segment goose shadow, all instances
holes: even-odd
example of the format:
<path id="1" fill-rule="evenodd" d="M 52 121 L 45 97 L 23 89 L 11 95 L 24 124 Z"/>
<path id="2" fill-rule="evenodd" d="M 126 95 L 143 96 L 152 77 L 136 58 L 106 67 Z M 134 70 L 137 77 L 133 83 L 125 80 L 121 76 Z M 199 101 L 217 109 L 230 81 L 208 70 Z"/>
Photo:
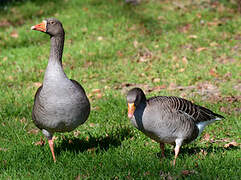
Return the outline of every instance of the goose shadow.
<path id="1" fill-rule="evenodd" d="M 181 147 L 179 154 L 179 156 L 185 155 L 189 155 L 202 154 L 204 155 L 215 152 L 216 153 L 221 153 L 226 151 L 237 150 L 241 148 L 237 146 L 232 146 L 227 148 L 223 147 L 218 147 L 212 144 L 207 147 L 188 147 L 188 145 Z M 174 156 L 174 146 L 170 145 L 172 146 L 171 150 L 170 148 L 165 150 L 165 156 L 169 158 Z M 157 157 L 161 158 L 161 152 L 160 150 L 157 154 Z"/>
<path id="2" fill-rule="evenodd" d="M 116 133 L 111 133 L 107 136 L 103 136 L 97 137 L 91 136 L 87 139 L 71 138 L 66 138 L 63 140 L 62 141 L 60 145 L 59 145 L 55 148 L 55 152 L 56 154 L 60 154 L 60 152 L 64 150 L 71 151 L 76 153 L 80 153 L 86 151 L 90 151 L 94 150 L 97 153 L 103 150 L 106 151 L 111 147 L 115 147 L 121 146 L 122 141 L 123 141 L 126 139 L 128 139 L 134 136 L 134 134 L 132 134 L 129 128 L 123 128 L 125 129 L 121 129 Z"/>
<path id="3" fill-rule="evenodd" d="M 191 155 L 199 153 L 204 153 L 202 154 L 209 153 L 213 153 L 211 152 L 219 153 L 227 151 L 241 149 L 238 147 L 233 146 L 228 148 L 217 146 L 212 144 L 207 147 L 187 147 L 183 148 L 180 152 L 182 154 L 189 154 Z"/>
<path id="4" fill-rule="evenodd" d="M 29 1 L 17 0 L 0 0 L 0 8 L 4 8 L 4 6 L 9 6 L 16 5 L 17 2 L 17 4 L 21 4 L 21 5 L 26 3 Z M 28 0 L 36 4 L 37 5 L 43 5 L 47 3 L 52 2 L 54 3 L 57 2 L 56 0 L 49 0 L 45 1 L 39 0 Z M 58 1 L 58 4 L 59 3 L 62 5 L 63 2 L 62 1 Z M 58 7 L 62 7 L 63 6 L 58 6 Z"/>

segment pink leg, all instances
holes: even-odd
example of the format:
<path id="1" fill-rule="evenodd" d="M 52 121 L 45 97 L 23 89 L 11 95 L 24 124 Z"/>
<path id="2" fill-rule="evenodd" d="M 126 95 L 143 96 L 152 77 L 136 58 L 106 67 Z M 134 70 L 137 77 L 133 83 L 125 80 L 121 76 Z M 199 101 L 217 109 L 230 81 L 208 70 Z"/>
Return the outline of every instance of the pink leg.
<path id="1" fill-rule="evenodd" d="M 49 139 L 48 141 L 49 145 L 53 158 L 54 162 L 56 162 L 56 160 L 54 152 L 54 143 L 52 139 Z"/>
<path id="2" fill-rule="evenodd" d="M 161 154 L 164 159 L 165 156 L 164 151 L 165 147 L 164 143 L 160 143 Z"/>
<path id="3" fill-rule="evenodd" d="M 179 151 L 181 146 L 177 144 L 176 143 L 175 150 L 175 157 L 173 162 L 173 166 L 175 166 L 177 155 L 178 157 Z"/>

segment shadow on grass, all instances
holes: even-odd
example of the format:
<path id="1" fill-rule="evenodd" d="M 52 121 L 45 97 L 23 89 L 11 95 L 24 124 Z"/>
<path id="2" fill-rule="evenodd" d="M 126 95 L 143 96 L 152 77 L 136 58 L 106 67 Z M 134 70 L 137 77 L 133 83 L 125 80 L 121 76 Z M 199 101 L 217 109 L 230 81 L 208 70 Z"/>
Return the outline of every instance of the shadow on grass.
<path id="1" fill-rule="evenodd" d="M 233 146 L 228 148 L 222 147 L 218 147 L 215 145 L 211 144 L 207 147 L 189 147 L 187 146 L 181 147 L 180 151 L 178 156 L 181 156 L 186 154 L 189 155 L 201 154 L 205 155 L 207 152 L 207 154 L 212 153 L 219 153 L 227 151 L 231 151 L 240 149 L 240 147 L 237 147 Z M 169 158 L 170 157 L 174 157 L 174 146 L 172 146 L 171 149 L 166 149 L 165 152 L 165 156 Z M 157 154 L 158 158 L 162 158 L 161 153 L 162 152 L 158 152 Z"/>
<path id="2" fill-rule="evenodd" d="M 19 4 L 23 4 L 29 1 L 36 3 L 34 4 L 42 5 L 46 3 L 51 2 L 61 3 L 61 1 L 55 0 L 44 0 L 46 1 L 40 0 L 0 0 L 0 8 L 5 8 L 3 7 L 7 5 L 9 6 Z M 58 5 L 60 5 L 59 3 Z"/>
<path id="3" fill-rule="evenodd" d="M 86 151 L 94 151 L 97 153 L 101 150 L 107 151 L 110 147 L 116 147 L 120 146 L 122 141 L 127 138 L 131 138 L 133 135 L 129 129 L 127 128 L 123 128 L 119 130 L 118 129 L 118 133 L 115 132 L 115 135 L 111 134 L 109 136 L 95 137 L 90 137 L 89 139 L 69 138 L 63 140 L 62 143 L 55 148 L 55 152 L 56 154 L 60 154 L 61 151 L 65 150 L 74 152 L 78 153 Z"/>
<path id="4" fill-rule="evenodd" d="M 135 6 L 125 3 L 125 0 L 113 0 L 108 2 L 104 1 L 94 0 L 90 2 L 90 6 L 92 6 L 96 8 L 101 8 L 102 5 L 105 9 L 106 7 L 106 12 L 109 12 L 116 18 L 123 16 L 130 20 L 139 27 L 139 31 L 148 36 L 150 35 L 151 36 L 155 35 L 159 37 L 162 33 L 161 28 L 161 21 L 154 18 L 150 16 L 146 16 L 141 10 L 143 10 L 145 6 L 145 3 L 149 3 L 147 2 L 142 2 L 140 6 L 139 5 Z"/>
<path id="5" fill-rule="evenodd" d="M 218 153 L 227 151 L 241 149 L 238 147 L 233 147 L 235 146 L 227 148 L 223 147 L 217 147 L 215 144 L 215 146 L 212 144 L 207 147 L 202 148 L 198 147 L 185 148 L 181 149 L 180 153 L 183 154 L 189 154 L 191 155 L 199 153 L 211 153 L 213 152 Z"/>

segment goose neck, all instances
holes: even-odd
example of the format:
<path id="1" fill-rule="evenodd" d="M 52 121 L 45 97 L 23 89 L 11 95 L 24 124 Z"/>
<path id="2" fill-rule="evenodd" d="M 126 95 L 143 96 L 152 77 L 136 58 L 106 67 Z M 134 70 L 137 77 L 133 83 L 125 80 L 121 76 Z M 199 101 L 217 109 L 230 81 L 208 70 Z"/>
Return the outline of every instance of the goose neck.
<path id="1" fill-rule="evenodd" d="M 52 36 L 51 39 L 51 45 L 50 54 L 49 61 L 56 61 L 60 63 L 62 67 L 62 58 L 64 43 L 64 34 L 63 34 L 56 36 Z"/>

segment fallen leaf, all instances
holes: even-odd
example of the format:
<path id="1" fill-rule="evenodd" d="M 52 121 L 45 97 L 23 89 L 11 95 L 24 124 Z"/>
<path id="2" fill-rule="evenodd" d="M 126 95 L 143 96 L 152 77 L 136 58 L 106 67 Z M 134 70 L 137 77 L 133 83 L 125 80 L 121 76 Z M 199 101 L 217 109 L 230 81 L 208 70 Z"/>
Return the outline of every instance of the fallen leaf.
<path id="1" fill-rule="evenodd" d="M 179 28 L 179 31 L 185 33 L 187 33 L 190 29 L 192 26 L 191 24 L 187 24 Z"/>
<path id="2" fill-rule="evenodd" d="M 232 73 L 230 72 L 226 72 L 228 73 L 225 73 L 223 77 L 228 80 L 230 80 L 232 76 Z"/>
<path id="3" fill-rule="evenodd" d="M 184 72 L 185 70 L 185 68 L 182 68 L 177 71 L 179 72 Z"/>
<path id="4" fill-rule="evenodd" d="M 140 76 L 141 77 L 145 77 L 145 73 L 141 73 Z"/>
<path id="5" fill-rule="evenodd" d="M 3 60 L 4 62 L 7 61 L 8 57 L 4 56 L 6 57 L 3 57 Z"/>
<path id="6" fill-rule="evenodd" d="M 135 48 L 138 48 L 138 41 L 136 40 L 134 40 L 133 44 Z"/>
<path id="7" fill-rule="evenodd" d="M 202 16 L 199 12 L 198 14 L 197 12 L 196 17 L 201 18 Z"/>
<path id="8" fill-rule="evenodd" d="M 127 28 L 127 31 L 134 31 L 138 28 L 137 27 L 136 25 L 131 26 L 133 27 Z"/>
<path id="9" fill-rule="evenodd" d="M 163 84 L 159 86 L 155 86 L 152 88 L 148 89 L 148 92 L 159 91 L 163 89 L 166 89 L 167 88 L 165 84 Z"/>
<path id="10" fill-rule="evenodd" d="M 194 93 L 197 93 L 203 96 L 201 97 L 204 99 L 213 99 L 217 97 L 221 96 L 221 93 L 219 89 L 216 85 L 212 84 L 209 82 L 201 82 L 197 84 L 196 87 L 196 92 Z"/>
<path id="11" fill-rule="evenodd" d="M 182 172 L 182 175 L 189 175 L 190 173 L 190 171 L 188 170 L 182 170 L 181 174 Z"/>
<path id="12" fill-rule="evenodd" d="M 92 93 L 100 93 L 102 91 L 99 89 L 94 89 L 93 88 Z"/>
<path id="13" fill-rule="evenodd" d="M 156 83 L 159 83 L 160 82 L 160 78 L 154 78 L 153 77 L 152 82 Z"/>
<path id="14" fill-rule="evenodd" d="M 206 133 L 205 133 L 203 137 L 203 138 L 205 141 L 209 141 L 210 139 L 210 134 Z"/>
<path id="15" fill-rule="evenodd" d="M 27 121 L 25 117 L 24 117 L 19 121 L 22 123 L 26 123 Z"/>
<path id="16" fill-rule="evenodd" d="M 120 57 L 124 56 L 122 55 L 124 54 L 120 51 L 117 51 L 117 55 Z"/>
<path id="17" fill-rule="evenodd" d="M 81 133 L 79 130 L 75 130 L 77 131 L 74 131 L 74 137 L 78 137 Z"/>
<path id="18" fill-rule="evenodd" d="M 211 42 L 209 45 L 212 47 L 218 46 L 219 44 L 215 42 Z"/>
<path id="19" fill-rule="evenodd" d="M 241 92 L 241 83 L 237 84 L 232 87 L 236 90 Z"/>
<path id="20" fill-rule="evenodd" d="M 237 107 L 233 109 L 235 114 L 240 115 L 241 113 L 241 107 Z"/>
<path id="21" fill-rule="evenodd" d="M 182 59 L 183 64 L 187 65 L 188 63 L 188 61 L 186 57 L 184 56 Z"/>
<path id="22" fill-rule="evenodd" d="M 207 49 L 206 47 L 200 47 L 196 49 L 196 53 L 197 51 L 198 53 Z"/>
<path id="23" fill-rule="evenodd" d="M 84 63 L 84 67 L 87 68 L 93 65 L 93 62 L 89 61 L 87 61 Z"/>
<path id="24" fill-rule="evenodd" d="M 5 148 L 0 148 L 0 151 L 2 151 L 6 152 L 8 150 Z"/>
<path id="25" fill-rule="evenodd" d="M 226 96 L 228 97 L 223 97 L 224 100 L 230 103 L 239 102 L 241 101 L 241 96 Z"/>
<path id="26" fill-rule="evenodd" d="M 33 85 L 38 88 L 39 87 L 43 84 L 40 82 L 34 82 Z"/>
<path id="27" fill-rule="evenodd" d="M 89 125 L 90 127 L 94 127 L 96 125 L 94 123 L 90 123 Z"/>
<path id="28" fill-rule="evenodd" d="M 34 143 L 36 147 L 37 146 L 42 146 L 46 143 L 45 142 L 42 138 L 42 136 L 40 140 L 41 141 L 38 141 Z"/>
<path id="29" fill-rule="evenodd" d="M 160 20 L 165 20 L 167 19 L 163 16 L 158 16 L 157 19 Z"/>
<path id="30" fill-rule="evenodd" d="M 214 22 L 209 22 L 207 23 L 209 27 L 210 26 L 218 26 L 222 25 L 222 22 L 220 21 L 212 21 Z"/>
<path id="31" fill-rule="evenodd" d="M 29 134 L 36 134 L 34 135 L 38 134 L 39 130 L 39 129 L 35 128 L 28 131 Z"/>
<path id="32" fill-rule="evenodd" d="M 205 150 L 201 149 L 200 153 L 205 156 L 207 155 L 207 152 Z"/>
<path id="33" fill-rule="evenodd" d="M 223 105 L 220 109 L 220 111 L 226 114 L 230 114 L 230 109 L 227 107 L 223 107 Z"/>
<path id="34" fill-rule="evenodd" d="M 102 98 L 102 94 L 101 93 L 97 93 L 96 96 L 98 99 Z"/>
<path id="35" fill-rule="evenodd" d="M 7 27 L 11 26 L 11 24 L 8 20 L 4 19 L 5 20 L 1 20 L 0 23 L 0 27 Z"/>
<path id="36" fill-rule="evenodd" d="M 89 136 L 86 136 L 85 140 L 86 138 L 86 141 L 89 141 Z"/>
<path id="37" fill-rule="evenodd" d="M 92 152 L 92 153 L 97 149 L 95 147 L 87 149 L 88 152 Z"/>
<path id="38" fill-rule="evenodd" d="M 217 73 L 215 68 L 211 68 L 213 69 L 210 69 L 209 74 L 210 72 L 210 75 L 214 77 L 218 77 L 219 75 Z"/>
<path id="39" fill-rule="evenodd" d="M 17 31 L 15 30 L 13 30 L 10 35 L 10 36 L 14 38 L 18 38 L 19 36 Z"/>
<path id="40" fill-rule="evenodd" d="M 81 178 L 80 173 L 76 178 L 75 176 L 75 180 L 80 180 Z"/>
<path id="41" fill-rule="evenodd" d="M 159 173 L 160 179 L 171 180 L 177 179 L 176 178 L 171 176 L 169 171 L 168 173 L 167 173 L 160 171 Z"/>
<path id="42" fill-rule="evenodd" d="M 176 84 L 171 82 L 169 85 L 168 89 L 170 89 L 171 90 L 176 89 L 177 85 Z"/>
<path id="43" fill-rule="evenodd" d="M 81 8 L 85 11 L 88 11 L 88 8 L 85 7 Z"/>
<path id="44" fill-rule="evenodd" d="M 100 35 L 97 39 L 98 41 L 102 41 L 103 39 L 102 35 L 101 37 Z"/>
<path id="45" fill-rule="evenodd" d="M 151 59 L 153 55 L 152 54 L 152 53 L 149 49 L 145 48 L 141 50 L 138 52 L 137 58 L 138 60 L 136 61 L 141 62 L 146 62 L 150 59 Z"/>
<path id="46" fill-rule="evenodd" d="M 95 106 L 91 108 L 92 111 L 96 111 L 100 110 L 100 107 L 99 106 Z"/>
<path id="47" fill-rule="evenodd" d="M 226 56 L 222 57 L 222 56 L 216 60 L 218 61 L 218 62 L 223 64 L 234 63 L 237 61 L 233 58 L 229 57 L 224 57 Z"/>
<path id="48" fill-rule="evenodd" d="M 83 27 L 82 29 L 81 27 L 81 31 L 84 33 L 88 32 L 88 28 L 87 27 Z"/>
<path id="49" fill-rule="evenodd" d="M 199 36 L 195 35 L 189 35 L 188 38 L 193 39 L 195 39 Z"/>
<path id="50" fill-rule="evenodd" d="M 233 141 L 224 145 L 225 148 L 235 147 L 239 145 L 237 142 Z"/>
<path id="51" fill-rule="evenodd" d="M 44 11 L 43 10 L 42 8 L 41 10 L 37 12 L 38 17 L 39 16 L 42 15 Z"/>
<path id="52" fill-rule="evenodd" d="M 181 174 L 185 176 L 196 173 L 194 170 L 182 170 Z"/>
<path id="53" fill-rule="evenodd" d="M 13 79 L 14 78 L 10 75 L 9 77 L 8 75 L 8 79 L 12 81 Z"/>
<path id="54" fill-rule="evenodd" d="M 150 175 L 150 172 L 148 171 L 146 172 L 144 172 L 144 176 L 146 176 Z"/>

